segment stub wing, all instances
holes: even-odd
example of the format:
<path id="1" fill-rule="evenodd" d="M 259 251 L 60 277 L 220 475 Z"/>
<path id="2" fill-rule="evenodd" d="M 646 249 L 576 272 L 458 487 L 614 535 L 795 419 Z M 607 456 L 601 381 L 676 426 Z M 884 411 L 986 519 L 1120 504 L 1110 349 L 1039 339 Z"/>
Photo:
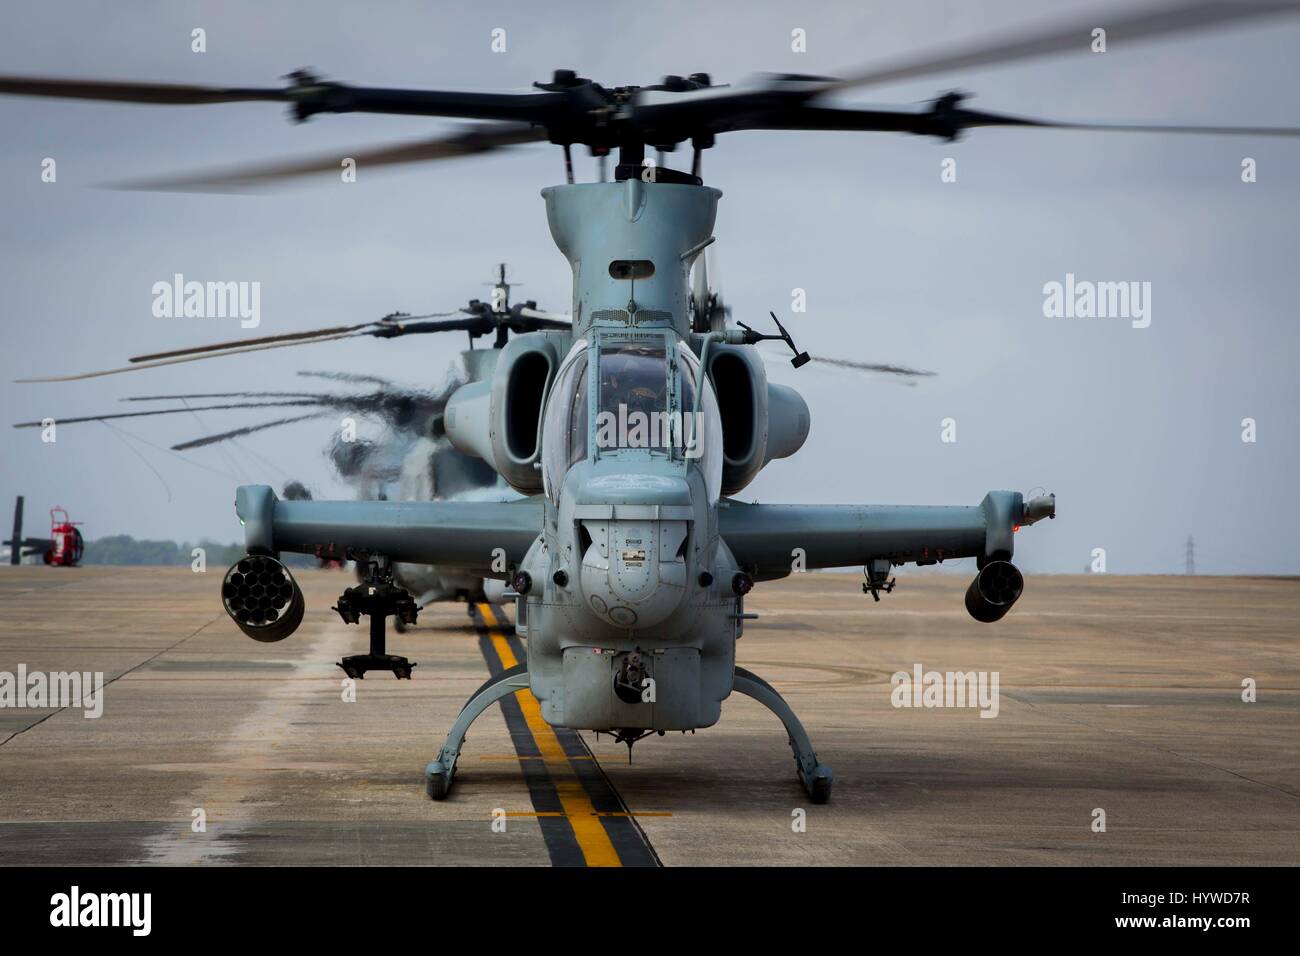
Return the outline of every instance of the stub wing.
<path id="1" fill-rule="evenodd" d="M 245 528 L 246 544 L 251 553 L 295 552 L 345 560 L 361 553 L 381 554 L 394 561 L 435 565 L 462 570 L 478 577 L 495 572 L 502 566 L 518 565 L 542 529 L 542 503 L 538 498 L 499 502 L 446 501 L 426 502 L 400 501 L 281 501 L 269 486 L 239 486 L 236 497 L 236 510 Z"/>
<path id="2" fill-rule="evenodd" d="M 720 532 L 741 567 L 758 580 L 784 577 L 796 567 L 807 569 L 861 566 L 880 559 L 899 564 L 912 562 L 927 564 L 942 560 L 971 557 L 1009 560 L 1014 552 L 1014 529 L 1055 515 L 1055 498 L 1049 495 L 1026 501 L 1018 491 L 991 491 L 978 506 L 914 506 L 750 504 L 728 501 L 719 510 Z"/>

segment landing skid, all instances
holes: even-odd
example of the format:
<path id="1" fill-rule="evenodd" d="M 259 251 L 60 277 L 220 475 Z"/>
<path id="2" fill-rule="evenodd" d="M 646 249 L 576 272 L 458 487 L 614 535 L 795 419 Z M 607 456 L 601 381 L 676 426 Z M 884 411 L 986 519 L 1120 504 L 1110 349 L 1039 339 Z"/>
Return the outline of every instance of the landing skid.
<path id="1" fill-rule="evenodd" d="M 505 670 L 491 678 L 478 689 L 465 704 L 438 755 L 425 769 L 426 791 L 431 799 L 441 800 L 446 798 L 450 790 L 458 759 L 468 728 L 479 715 L 492 704 L 518 691 L 529 687 L 529 679 L 526 662 Z"/>
<path id="2" fill-rule="evenodd" d="M 529 687 L 527 664 L 519 664 L 493 677 L 479 688 L 463 707 L 440 752 L 425 768 L 426 791 L 431 799 L 442 800 L 449 794 L 457 763 L 468 729 L 481 713 L 494 703 L 518 691 Z M 760 702 L 779 717 L 785 726 L 795 758 L 798 775 L 813 803 L 822 804 L 829 800 L 833 777 L 831 769 L 820 763 L 804 728 L 788 704 L 770 684 L 746 669 L 736 667 L 733 689 Z"/>
<path id="3" fill-rule="evenodd" d="M 760 702 L 779 717 L 787 730 L 790 745 L 794 754 L 798 776 L 814 804 L 826 803 L 830 799 L 833 777 L 831 769 L 820 763 L 803 726 L 788 704 L 774 688 L 764 680 L 746 669 L 736 666 L 733 689 Z"/>

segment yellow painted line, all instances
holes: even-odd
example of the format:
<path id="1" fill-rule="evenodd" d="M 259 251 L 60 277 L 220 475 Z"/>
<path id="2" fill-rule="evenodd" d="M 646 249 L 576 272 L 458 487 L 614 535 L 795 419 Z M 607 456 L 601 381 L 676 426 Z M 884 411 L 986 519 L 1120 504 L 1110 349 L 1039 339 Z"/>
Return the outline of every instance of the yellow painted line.
<path id="1" fill-rule="evenodd" d="M 510 754 L 489 754 L 487 755 L 480 755 L 478 759 L 488 761 L 508 761 L 515 762 L 531 760 L 543 760 L 541 756 Z M 569 760 L 593 760 L 595 757 L 587 756 L 570 756 Z"/>
<path id="2" fill-rule="evenodd" d="M 554 731 L 542 716 L 539 703 L 528 687 L 515 693 L 529 729 L 533 736 L 561 803 L 564 813 L 568 817 L 586 864 L 595 867 L 620 867 L 621 861 L 565 751 Z M 478 608 L 489 631 L 489 637 L 505 669 L 519 664 L 489 604 L 479 603 Z"/>
<path id="3" fill-rule="evenodd" d="M 672 812 L 639 812 L 635 813 L 618 811 L 605 812 L 593 811 L 593 815 L 600 817 L 624 817 L 628 818 L 643 817 L 672 817 Z M 545 812 L 533 811 L 506 811 L 504 815 L 508 817 L 539 817 L 569 818 L 567 813 L 556 811 Z"/>

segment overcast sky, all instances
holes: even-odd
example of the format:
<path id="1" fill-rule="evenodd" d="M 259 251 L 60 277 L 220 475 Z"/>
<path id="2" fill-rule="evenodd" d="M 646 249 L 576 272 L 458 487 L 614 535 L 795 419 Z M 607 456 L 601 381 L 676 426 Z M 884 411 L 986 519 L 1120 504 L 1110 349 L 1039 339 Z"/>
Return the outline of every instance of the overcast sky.
<path id="1" fill-rule="evenodd" d="M 808 351 L 938 371 L 914 387 L 845 372 L 772 365 L 772 378 L 801 388 L 813 413 L 812 436 L 798 457 L 773 464 L 742 497 L 764 501 L 976 504 L 989 488 L 1056 491 L 1061 518 L 1021 532 L 1017 559 L 1028 571 L 1081 572 L 1103 547 L 1110 573 L 1181 572 L 1189 533 L 1201 573 L 1300 572 L 1300 514 L 1294 498 L 1300 389 L 1295 369 L 1300 140 L 978 129 L 956 145 L 887 133 L 729 133 L 705 156 L 705 180 L 724 190 L 716 226 L 724 292 L 737 318 L 760 327 L 774 309 Z M 569 310 L 570 270 L 550 241 L 539 189 L 563 178 L 559 150 L 541 144 L 494 155 L 254 197 L 136 193 L 92 188 L 97 183 L 428 136 L 453 124 L 415 117 L 322 116 L 295 126 L 275 104 L 157 107 L 10 99 L 0 101 L 0 265 L 4 303 L 0 404 L 7 422 L 116 410 L 126 395 L 303 387 L 301 368 L 374 373 L 414 385 L 439 385 L 465 342 L 459 335 L 316 345 L 60 385 L 11 385 L 12 378 L 115 366 L 140 352 L 373 319 L 393 310 L 444 311 L 486 292 L 494 263 L 503 260 L 544 308 Z M 0 72 L 267 86 L 299 66 L 354 84 L 512 90 L 569 67 L 606 85 L 655 83 L 665 73 L 710 72 L 718 83 L 761 72 L 843 73 L 865 64 L 1094 9 L 1099 27 L 1118 5 L 1080 2 L 569 2 L 563 3 L 69 2 L 11 5 L 0 33 Z M 33 431 L 3 430 L 0 503 L 26 494 L 31 532 L 57 503 L 85 522 L 86 537 L 239 538 L 232 502 L 236 484 L 301 479 L 321 497 L 348 496 L 323 454 L 332 421 L 309 422 L 181 456 L 164 450 L 177 441 L 259 420 L 262 414 L 210 413 L 61 428 L 53 445 Z M 977 93 L 974 108 L 1073 120 L 1300 126 L 1300 17 L 1142 44 L 871 88 L 845 102 L 912 105 L 955 87 Z M 241 331 L 236 320 L 154 318 L 151 287 L 172 277 L 261 282 L 261 328 Z M 1083 280 L 1151 282 L 1151 323 L 1043 316 L 1043 286 L 1070 273 Z M 794 288 L 806 289 L 808 312 L 790 315 Z M 192 28 L 207 30 L 207 53 L 191 53 Z M 1241 182 L 1242 158 L 1257 160 L 1258 182 Z M 941 162 L 957 159 L 957 183 L 940 182 Z M 57 160 L 57 183 L 41 182 L 43 158 Z M 506 29 L 507 52 L 491 52 L 491 30 Z M 1241 441 L 1243 418 L 1257 420 L 1257 442 Z M 806 30 L 807 53 L 791 52 L 793 29 Z M 957 442 L 940 441 L 943 419 L 955 419 Z"/>

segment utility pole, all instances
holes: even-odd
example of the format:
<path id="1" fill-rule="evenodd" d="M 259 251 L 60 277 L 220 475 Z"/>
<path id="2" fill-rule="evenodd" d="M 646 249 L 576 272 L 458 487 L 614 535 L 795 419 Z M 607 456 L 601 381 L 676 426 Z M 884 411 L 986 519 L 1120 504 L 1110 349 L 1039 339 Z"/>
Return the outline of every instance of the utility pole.
<path id="1" fill-rule="evenodd" d="M 1186 574 L 1190 576 L 1195 574 L 1194 538 L 1189 534 L 1186 545 Z"/>

